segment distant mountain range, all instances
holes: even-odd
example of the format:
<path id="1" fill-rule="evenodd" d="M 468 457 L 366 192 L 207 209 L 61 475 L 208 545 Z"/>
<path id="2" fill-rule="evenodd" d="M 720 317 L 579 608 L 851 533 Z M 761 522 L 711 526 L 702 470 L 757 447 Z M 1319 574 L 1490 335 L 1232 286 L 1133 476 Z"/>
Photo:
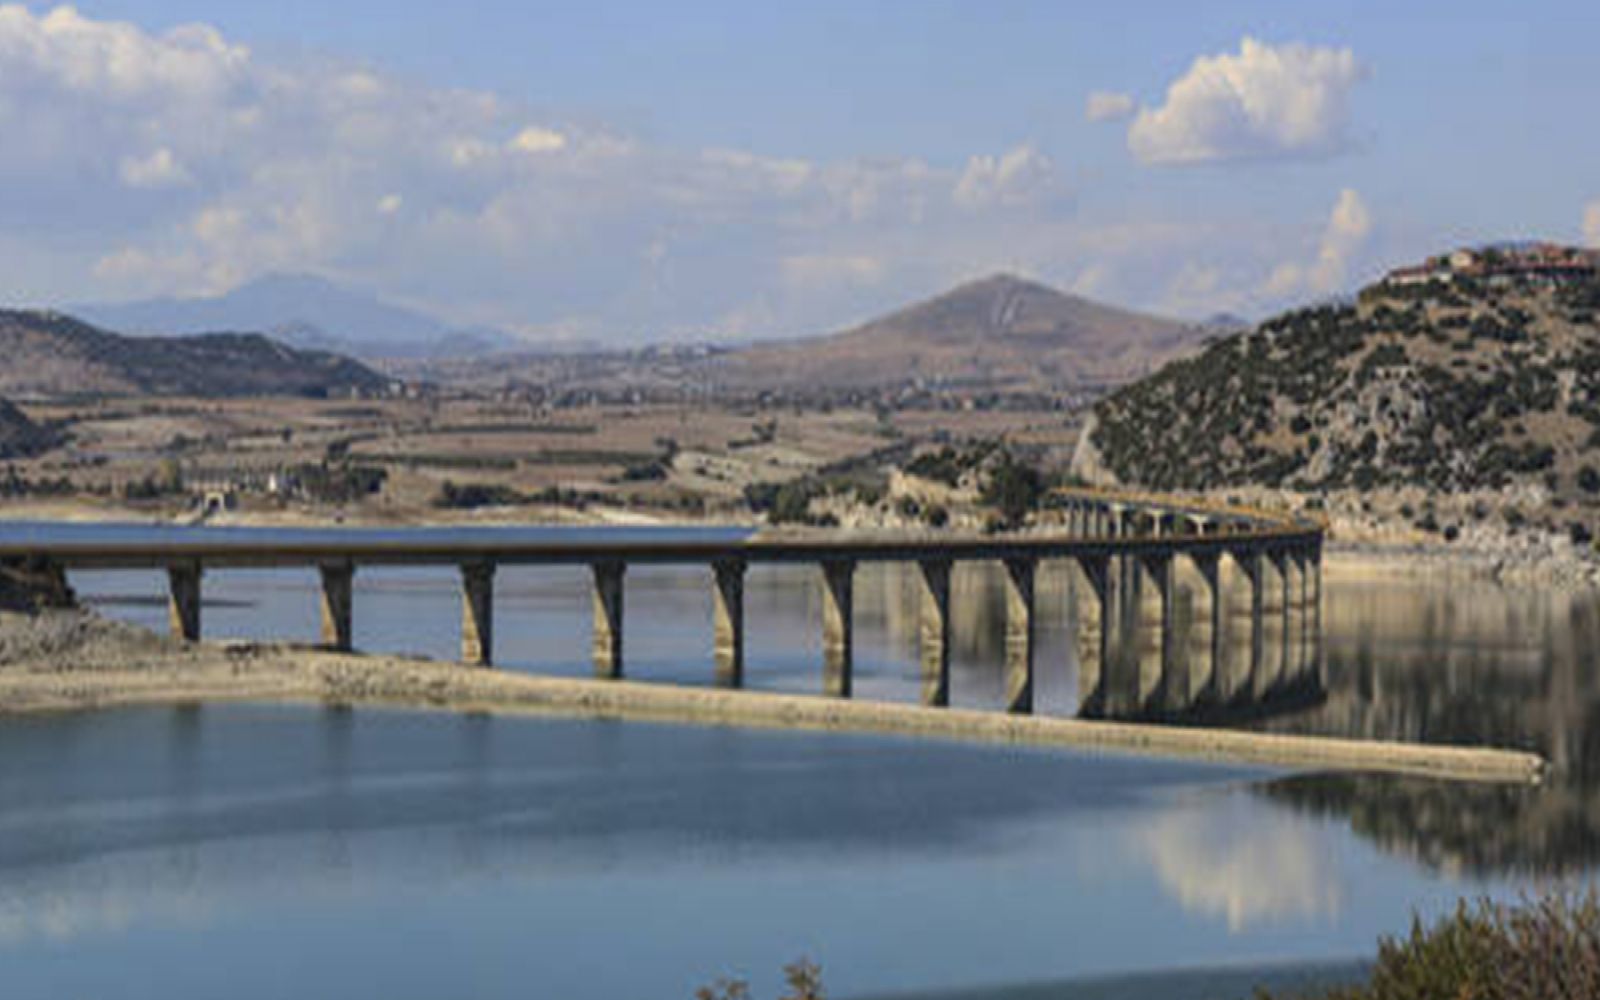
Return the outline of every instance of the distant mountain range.
<path id="1" fill-rule="evenodd" d="M 717 357 L 717 381 L 734 386 L 873 388 L 905 384 L 1046 391 L 1128 381 L 1192 350 L 1217 329 L 1108 306 L 1008 274 L 996 274 L 831 336 L 752 347 Z"/>
<path id="2" fill-rule="evenodd" d="M 170 337 L 134 337 L 113 333 L 56 312 L 0 310 L 0 394 L 11 396 L 72 396 L 86 394 L 125 394 L 219 396 L 253 395 L 318 396 L 385 391 L 389 380 L 356 360 L 329 352 L 294 348 L 255 333 L 224 333 Z"/>
<path id="3" fill-rule="evenodd" d="M 292 346 L 342 353 L 369 359 L 472 356 L 515 347 L 518 339 L 504 332 L 488 328 L 461 329 L 423 312 L 388 303 L 370 294 L 350 290 L 316 276 L 275 274 L 256 279 L 223 295 L 199 298 L 160 298 L 116 304 L 91 304 L 68 307 L 68 311 L 102 327 L 133 335 L 184 335 L 225 331 L 262 331 Z"/>

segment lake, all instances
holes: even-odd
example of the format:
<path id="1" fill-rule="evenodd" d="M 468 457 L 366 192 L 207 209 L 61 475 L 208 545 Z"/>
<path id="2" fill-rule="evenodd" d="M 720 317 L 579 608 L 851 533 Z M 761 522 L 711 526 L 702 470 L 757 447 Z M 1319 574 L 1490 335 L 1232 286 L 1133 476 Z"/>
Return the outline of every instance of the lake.
<path id="1" fill-rule="evenodd" d="M 1600 695 L 1588 654 L 1600 638 L 1600 600 L 1456 579 L 1343 574 L 1333 565 L 1326 576 L 1327 701 L 1264 726 L 1286 730 L 1535 747 L 1565 766 L 1546 789 L 1510 789 L 1369 776 L 1303 774 L 1148 758 L 915 742 L 891 738 L 274 706 L 211 706 L 7 720 L 0 733 L 0 982 L 8 996 L 682 997 L 723 974 L 750 977 L 759 996 L 776 995 L 779 967 L 803 954 L 821 963 L 834 997 L 1246 997 L 1253 982 L 1348 977 L 1377 937 L 1469 894 L 1516 895 L 1525 885 L 1592 874 L 1600 842 L 1589 819 L 1600 741 L 1586 738 Z M 497 646 L 504 669 L 586 674 L 589 605 L 583 569 L 504 568 L 497 581 Z M 704 568 L 630 570 L 628 672 L 636 679 L 710 683 L 710 596 Z M 747 584 L 750 687 L 814 692 L 820 685 L 820 604 L 806 567 L 755 567 Z M 356 644 L 363 649 L 454 656 L 459 608 L 453 572 L 377 568 L 357 574 Z M 914 582 L 897 568 L 864 566 L 857 580 L 857 696 L 913 701 L 917 687 Z M 275 570 L 208 573 L 207 635 L 314 638 L 315 574 Z M 971 565 L 953 581 L 953 701 L 972 706 L 999 704 L 1004 599 L 997 572 Z M 1040 574 L 1039 708 L 1064 715 L 1076 707 L 1071 571 L 1051 566 Z M 110 615 L 163 625 L 163 581 L 155 573 L 75 573 L 78 590 Z"/>

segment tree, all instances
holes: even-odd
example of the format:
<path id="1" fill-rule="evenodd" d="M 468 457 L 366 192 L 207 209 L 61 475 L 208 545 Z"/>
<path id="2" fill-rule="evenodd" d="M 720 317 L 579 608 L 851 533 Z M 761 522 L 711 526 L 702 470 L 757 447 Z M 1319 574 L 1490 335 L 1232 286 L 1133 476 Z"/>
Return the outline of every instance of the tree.
<path id="1" fill-rule="evenodd" d="M 1035 510 L 1044 491 L 1044 479 L 1036 469 L 1007 455 L 994 469 L 981 494 L 983 501 L 997 509 L 1006 525 L 1014 527 L 1023 523 L 1029 513 Z"/>

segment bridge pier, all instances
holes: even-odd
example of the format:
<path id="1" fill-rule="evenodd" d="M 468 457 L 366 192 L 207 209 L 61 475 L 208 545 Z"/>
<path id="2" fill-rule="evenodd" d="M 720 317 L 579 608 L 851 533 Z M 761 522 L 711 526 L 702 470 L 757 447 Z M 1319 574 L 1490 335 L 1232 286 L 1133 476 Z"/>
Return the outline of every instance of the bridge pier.
<path id="1" fill-rule="evenodd" d="M 849 698 L 853 689 L 853 581 L 855 561 L 847 559 L 829 559 L 821 563 L 823 614 L 824 695 L 834 697 Z"/>
<path id="2" fill-rule="evenodd" d="M 919 648 L 921 671 L 921 700 L 924 705 L 939 707 L 948 706 L 950 698 L 950 585 L 951 561 L 941 560 L 924 560 L 919 563 L 920 599 Z"/>
<path id="3" fill-rule="evenodd" d="M 463 563 L 460 568 L 462 579 L 461 658 L 465 664 L 489 667 L 493 661 L 493 621 L 494 599 L 493 590 L 496 567 L 492 562 Z"/>
<path id="4" fill-rule="evenodd" d="M 1292 682 L 1293 622 L 1293 560 L 1288 552 L 1278 549 L 1270 552 L 1269 559 L 1278 577 L 1280 606 L 1280 626 L 1278 664 L 1270 687 L 1275 690 L 1283 688 Z"/>
<path id="5" fill-rule="evenodd" d="M 1005 655 L 1005 711 L 1016 714 L 1029 714 L 1033 711 L 1036 560 L 1029 558 L 1005 559 L 1006 603 Z"/>
<path id="6" fill-rule="evenodd" d="M 713 562 L 713 650 L 715 683 L 720 687 L 738 688 L 743 686 L 745 658 L 744 590 L 746 562 L 742 559 L 724 559 Z"/>
<path id="7" fill-rule="evenodd" d="M 1091 718 L 1105 717 L 1108 703 L 1108 682 L 1112 671 L 1111 658 L 1111 634 L 1114 627 L 1114 611 L 1110 586 L 1110 559 L 1104 556 L 1086 556 L 1078 560 L 1095 599 L 1097 629 L 1091 632 L 1095 638 L 1095 648 L 1084 651 L 1080 645 L 1079 666 L 1079 715 Z M 1081 635 L 1085 625 L 1086 610 L 1080 604 L 1078 625 Z"/>
<path id="8" fill-rule="evenodd" d="M 1154 584 L 1158 615 L 1156 640 L 1158 645 L 1156 663 L 1160 670 L 1153 701 L 1157 704 L 1144 704 L 1145 709 L 1153 707 L 1170 711 L 1180 711 L 1188 707 L 1192 698 L 1192 687 L 1186 666 L 1181 660 L 1175 639 L 1174 614 L 1175 607 L 1174 562 L 1170 552 L 1158 551 L 1140 556 L 1141 567 Z"/>
<path id="9" fill-rule="evenodd" d="M 1264 588 L 1265 558 L 1259 550 L 1252 549 L 1233 553 L 1235 558 L 1250 587 L 1250 648 L 1247 673 L 1243 684 L 1234 693 L 1236 700 L 1247 700 L 1259 698 L 1266 693 L 1266 683 L 1264 661 L 1265 648 L 1264 633 Z"/>
<path id="10" fill-rule="evenodd" d="M 355 568 L 353 561 L 343 560 L 319 564 L 321 583 L 320 617 L 321 625 L 320 637 L 322 646 L 334 651 L 347 652 L 352 649 L 353 625 L 353 579 Z"/>
<path id="11" fill-rule="evenodd" d="M 1320 544 L 1315 544 L 1311 547 L 1313 584 L 1311 669 L 1315 683 L 1320 688 L 1323 683 L 1323 644 L 1322 621 L 1323 588 L 1322 573 L 1322 554 Z"/>
<path id="12" fill-rule="evenodd" d="M 201 564 L 197 561 L 171 563 L 167 567 L 169 587 L 168 615 L 171 635 L 186 641 L 197 641 L 201 635 L 201 582 L 203 571 Z"/>
<path id="13" fill-rule="evenodd" d="M 1221 586 L 1219 554 L 1212 552 L 1193 554 L 1192 559 L 1205 590 L 1207 622 L 1205 630 L 1206 651 L 1204 672 L 1195 692 L 1195 700 L 1211 704 L 1221 703 L 1231 693 L 1225 689 L 1227 671 L 1224 647 L 1224 594 Z"/>
<path id="14" fill-rule="evenodd" d="M 620 679 L 623 675 L 624 599 L 624 577 L 627 564 L 614 560 L 592 563 L 592 594 L 593 616 L 592 653 L 594 674 L 600 679 Z"/>

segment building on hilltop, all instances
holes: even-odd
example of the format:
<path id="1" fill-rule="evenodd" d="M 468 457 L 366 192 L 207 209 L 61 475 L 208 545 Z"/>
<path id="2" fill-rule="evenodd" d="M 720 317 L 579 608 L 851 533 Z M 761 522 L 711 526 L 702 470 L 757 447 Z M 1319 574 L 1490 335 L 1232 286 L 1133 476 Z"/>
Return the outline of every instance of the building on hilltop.
<path id="1" fill-rule="evenodd" d="M 1410 287 L 1437 281 L 1449 283 L 1461 278 L 1484 280 L 1494 285 L 1530 280 L 1560 283 L 1570 281 L 1592 280 L 1600 276 L 1600 251 L 1587 250 L 1548 243 L 1535 243 L 1514 246 L 1458 249 L 1448 254 L 1431 257 L 1422 263 L 1392 269 L 1381 282 L 1388 287 Z"/>

